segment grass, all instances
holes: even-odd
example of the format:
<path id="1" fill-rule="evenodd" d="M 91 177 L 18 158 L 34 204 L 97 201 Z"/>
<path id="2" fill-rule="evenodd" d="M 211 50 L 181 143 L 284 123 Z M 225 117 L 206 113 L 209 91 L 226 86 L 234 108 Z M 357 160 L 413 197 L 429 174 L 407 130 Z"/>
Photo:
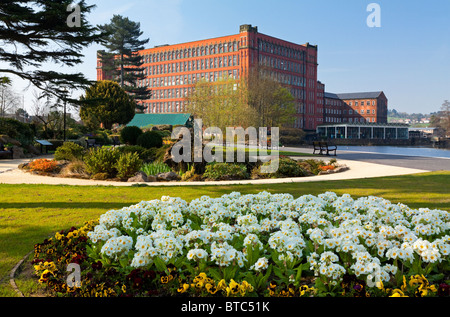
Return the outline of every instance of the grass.
<path id="1" fill-rule="evenodd" d="M 83 225 L 87 221 L 95 219 L 108 210 L 117 209 L 147 200 L 158 199 L 165 195 L 180 197 L 188 201 L 203 195 L 218 197 L 235 190 L 245 194 L 267 191 L 274 193 L 290 193 L 296 197 L 307 194 L 317 195 L 330 190 L 340 195 L 347 193 L 356 198 L 370 195 L 379 196 L 396 203 L 403 203 L 413 208 L 430 208 L 450 211 L 450 171 L 430 173 L 391 177 L 353 180 L 287 184 L 219 186 L 169 187 L 129 187 L 95 186 L 90 187 L 37 185 L 10 185 L 0 184 L 0 296 L 14 296 L 13 290 L 9 287 L 8 278 L 11 269 L 27 254 L 33 249 L 34 244 L 41 242 L 58 231 Z"/>

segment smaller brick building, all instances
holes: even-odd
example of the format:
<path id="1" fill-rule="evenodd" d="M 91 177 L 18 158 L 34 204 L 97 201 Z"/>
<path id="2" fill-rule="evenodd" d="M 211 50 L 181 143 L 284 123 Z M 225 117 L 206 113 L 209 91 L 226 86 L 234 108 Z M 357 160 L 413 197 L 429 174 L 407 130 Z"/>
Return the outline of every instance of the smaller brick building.
<path id="1" fill-rule="evenodd" d="M 388 110 L 388 100 L 383 91 L 377 92 L 350 93 L 336 94 L 324 92 L 323 120 L 324 124 L 343 123 L 378 123 L 384 124 L 388 122 L 387 116 Z"/>

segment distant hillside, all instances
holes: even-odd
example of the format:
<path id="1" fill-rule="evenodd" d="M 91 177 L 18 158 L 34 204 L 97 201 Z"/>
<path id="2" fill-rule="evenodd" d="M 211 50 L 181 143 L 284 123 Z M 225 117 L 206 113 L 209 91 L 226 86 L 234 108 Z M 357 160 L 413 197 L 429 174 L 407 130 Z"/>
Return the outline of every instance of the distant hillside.
<path id="1" fill-rule="evenodd" d="M 412 128 L 413 127 L 429 127 L 431 120 L 431 116 L 437 113 L 424 114 L 422 113 L 414 113 L 410 114 L 405 112 L 398 112 L 397 110 L 393 109 L 388 111 L 388 122 L 391 123 L 403 123 L 410 124 Z"/>

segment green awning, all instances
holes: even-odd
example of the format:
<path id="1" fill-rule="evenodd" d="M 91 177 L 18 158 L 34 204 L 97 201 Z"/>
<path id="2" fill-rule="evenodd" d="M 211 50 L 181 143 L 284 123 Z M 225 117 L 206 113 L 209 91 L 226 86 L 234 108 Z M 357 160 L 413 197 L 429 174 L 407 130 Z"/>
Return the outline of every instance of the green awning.
<path id="1" fill-rule="evenodd" d="M 136 114 L 134 118 L 131 122 L 126 125 L 129 126 L 136 126 L 142 128 L 153 126 L 164 125 L 181 126 L 185 126 L 189 121 L 192 115 L 188 114 Z"/>

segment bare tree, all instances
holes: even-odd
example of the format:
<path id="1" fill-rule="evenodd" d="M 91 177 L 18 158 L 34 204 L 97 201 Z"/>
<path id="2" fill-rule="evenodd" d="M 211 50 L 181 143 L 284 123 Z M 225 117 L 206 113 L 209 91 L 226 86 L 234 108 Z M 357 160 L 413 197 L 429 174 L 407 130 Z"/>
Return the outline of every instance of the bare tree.
<path id="1" fill-rule="evenodd" d="M 434 127 L 438 128 L 439 131 L 442 136 L 450 137 L 450 101 L 446 100 L 445 100 L 441 107 L 441 109 L 437 114 L 432 116 L 431 122 Z"/>
<path id="2" fill-rule="evenodd" d="M 15 93 L 11 87 L 11 82 L 8 77 L 0 78 L 0 117 L 4 117 L 8 114 L 14 114 L 20 105 L 21 99 L 19 95 Z"/>

